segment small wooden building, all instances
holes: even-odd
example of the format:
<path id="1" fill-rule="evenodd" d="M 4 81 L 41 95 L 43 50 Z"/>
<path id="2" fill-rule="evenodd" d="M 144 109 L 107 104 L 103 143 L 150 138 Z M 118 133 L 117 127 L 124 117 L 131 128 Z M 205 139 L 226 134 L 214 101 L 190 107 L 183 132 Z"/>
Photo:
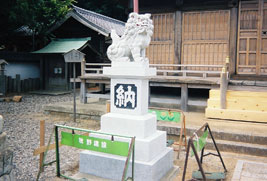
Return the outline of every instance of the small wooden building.
<path id="1" fill-rule="evenodd" d="M 85 55 L 86 62 L 92 62 L 97 63 L 109 61 L 106 56 L 106 50 L 108 46 L 106 43 L 110 38 L 111 29 L 115 29 L 119 35 L 122 35 L 124 28 L 124 22 L 87 10 L 74 6 L 73 9 L 61 20 L 60 20 L 46 32 L 55 37 L 47 46 L 33 53 L 40 55 L 40 72 L 41 86 L 43 89 L 54 90 L 68 90 L 70 86 L 70 78 L 72 75 L 72 70 L 71 65 L 67 65 L 65 62 L 62 54 L 74 49 L 82 51 Z M 80 76 L 80 66 L 76 66 L 77 76 Z"/>
<path id="2" fill-rule="evenodd" d="M 48 90 L 68 90 L 69 88 L 69 79 L 71 75 L 71 65 L 65 63 L 64 59 L 63 54 L 68 52 L 73 49 L 82 51 L 87 45 L 87 42 L 90 41 L 90 37 L 86 37 L 88 38 L 77 38 L 59 39 L 55 39 L 50 42 L 47 46 L 37 51 L 31 53 L 40 54 L 41 59 L 40 62 L 40 71 L 41 87 Z"/>
<path id="3" fill-rule="evenodd" d="M 115 19 L 87 10 L 80 8 L 76 6 L 73 6 L 71 11 L 61 20 L 56 23 L 47 31 L 52 35 L 58 38 L 80 38 L 89 37 L 92 39 L 86 44 L 88 45 L 83 51 L 86 55 L 86 61 L 95 63 L 99 62 L 111 62 L 107 58 L 106 54 L 106 50 L 109 45 L 110 41 L 110 35 L 111 29 L 115 29 L 118 35 L 122 35 L 124 31 L 124 22 Z"/>

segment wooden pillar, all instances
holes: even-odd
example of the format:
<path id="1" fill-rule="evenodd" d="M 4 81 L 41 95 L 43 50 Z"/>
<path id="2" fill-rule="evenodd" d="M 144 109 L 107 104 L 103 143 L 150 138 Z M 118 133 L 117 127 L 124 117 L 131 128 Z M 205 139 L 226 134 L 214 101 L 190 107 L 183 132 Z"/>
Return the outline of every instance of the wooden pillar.
<path id="1" fill-rule="evenodd" d="M 21 84 L 20 75 L 18 74 L 16 74 L 16 87 L 17 85 L 16 89 L 17 93 L 21 93 Z"/>
<path id="2" fill-rule="evenodd" d="M 69 81 L 68 86 L 68 90 L 71 90 L 72 89 L 72 85 L 70 81 L 72 73 L 72 69 L 73 70 L 70 62 L 68 65 L 68 79 Z"/>
<path id="3" fill-rule="evenodd" d="M 260 70 L 261 62 L 261 58 L 262 44 L 264 47 L 265 49 L 265 45 L 263 45 L 262 34 L 263 32 L 262 33 L 263 28 L 262 30 L 263 24 L 263 12 L 265 12 L 264 7 L 265 2 L 263 0 L 259 0 L 258 3 L 258 7 L 257 28 L 258 26 L 257 31 L 258 29 L 257 34 L 257 49 L 256 53 L 257 51 L 256 58 L 256 75 L 260 75 L 258 74 L 262 71 Z"/>
<path id="4" fill-rule="evenodd" d="M 32 91 L 33 89 L 33 79 L 31 78 L 29 78 L 29 91 Z"/>
<path id="5" fill-rule="evenodd" d="M 6 93 L 6 78 L 4 74 L 0 74 L 0 94 L 1 92 L 4 96 Z"/>
<path id="6" fill-rule="evenodd" d="M 45 84 L 44 89 L 47 90 L 49 89 L 49 56 L 46 60 L 45 62 L 44 60 L 45 67 L 44 65 L 45 69 L 44 80 Z"/>
<path id="7" fill-rule="evenodd" d="M 236 66 L 237 57 L 236 53 L 237 47 L 237 41 L 238 23 L 238 12 L 237 8 L 231 8 L 230 11 L 230 27 L 229 44 L 229 50 L 230 64 L 229 71 L 230 75 L 231 75 L 235 74 Z"/>
<path id="8" fill-rule="evenodd" d="M 186 84 L 181 84 L 181 110 L 187 112 L 188 108 L 188 85 Z"/>
<path id="9" fill-rule="evenodd" d="M 180 11 L 176 11 L 175 16 L 175 24 L 174 45 L 175 56 L 174 59 L 175 59 L 174 62 L 176 64 L 181 64 L 181 52 L 182 38 L 181 40 L 182 36 L 182 12 Z"/>
<path id="10" fill-rule="evenodd" d="M 33 78 L 32 81 L 33 82 L 32 89 L 34 92 L 36 89 L 36 78 Z"/>
<path id="11" fill-rule="evenodd" d="M 150 105 L 151 101 L 151 90 L 150 83 L 148 83 L 149 87 L 148 88 L 148 105 Z"/>
<path id="12" fill-rule="evenodd" d="M 104 83 L 100 83 L 102 84 L 99 84 L 100 88 L 100 92 L 103 94 L 105 94 L 105 87 L 106 87 Z"/>
<path id="13" fill-rule="evenodd" d="M 66 85 L 65 86 L 66 90 L 69 90 L 69 86 L 68 73 L 68 63 L 65 62 L 65 83 Z"/>
<path id="14" fill-rule="evenodd" d="M 21 80 L 21 91 L 24 92 L 25 92 L 25 80 Z"/>
<path id="15" fill-rule="evenodd" d="M 12 91 L 12 77 L 10 76 L 7 77 L 8 87 L 7 88 L 9 93 L 13 92 Z"/>
<path id="16" fill-rule="evenodd" d="M 8 76 L 4 76 L 5 80 L 5 87 L 4 85 L 5 89 L 5 93 L 9 92 L 8 91 Z"/>
<path id="17" fill-rule="evenodd" d="M 84 76 L 85 74 L 86 62 L 84 58 L 83 61 L 81 63 L 81 76 Z"/>
<path id="18" fill-rule="evenodd" d="M 80 95 L 80 102 L 85 104 L 86 102 L 87 104 L 87 87 L 86 80 L 85 79 L 81 79 Z"/>
<path id="19" fill-rule="evenodd" d="M 220 105 L 221 109 L 226 109 L 226 96 L 228 84 L 228 73 L 226 72 L 222 72 L 221 75 L 220 90 Z"/>
<path id="20" fill-rule="evenodd" d="M 36 90 L 40 90 L 40 78 L 37 78 L 36 81 Z"/>
<path id="21" fill-rule="evenodd" d="M 44 88 L 44 61 L 43 57 L 41 57 L 40 64 L 40 89 L 43 90 Z"/>
<path id="22" fill-rule="evenodd" d="M 106 113 L 109 113 L 110 111 L 110 100 L 107 100 L 106 103 Z"/>
<path id="23" fill-rule="evenodd" d="M 29 79 L 24 79 L 24 91 L 27 92 L 29 91 Z"/>
<path id="24" fill-rule="evenodd" d="M 40 122 L 40 147 L 45 146 L 45 122 L 46 121 L 42 120 Z M 42 172 L 44 171 L 42 165 L 44 157 L 44 153 L 40 153 L 39 168 L 43 170 L 40 171 Z"/>
<path id="25" fill-rule="evenodd" d="M 13 80 L 13 84 L 12 82 L 13 86 L 13 92 L 17 93 L 17 85 L 16 74 L 14 79 Z"/>
<path id="26" fill-rule="evenodd" d="M 11 92 L 15 92 L 15 79 L 11 78 Z"/>

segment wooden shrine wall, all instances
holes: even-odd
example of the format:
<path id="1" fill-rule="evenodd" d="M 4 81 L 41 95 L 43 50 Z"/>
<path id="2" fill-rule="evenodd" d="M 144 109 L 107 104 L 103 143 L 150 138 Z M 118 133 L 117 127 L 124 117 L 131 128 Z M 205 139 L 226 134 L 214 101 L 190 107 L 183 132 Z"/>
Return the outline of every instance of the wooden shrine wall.
<path id="1" fill-rule="evenodd" d="M 152 14 L 152 18 L 154 26 L 154 33 L 151 40 L 150 46 L 147 48 L 146 53 L 150 61 L 150 64 L 175 64 L 179 63 L 175 61 L 174 55 L 175 57 L 174 43 L 175 13 L 165 13 L 163 14 Z"/>
<path id="2" fill-rule="evenodd" d="M 240 1 L 239 6 L 239 10 L 238 33 L 237 58 L 237 66 L 236 68 L 237 74 L 249 74 L 260 75 L 267 74 L 267 0 L 255 0 L 253 1 Z"/>
<path id="3" fill-rule="evenodd" d="M 218 10 L 216 11 L 208 11 L 186 12 L 183 13 L 182 32 L 182 56 L 181 60 L 182 64 L 207 65 L 223 65 L 227 56 L 229 56 L 229 38 L 230 16 L 230 10 Z M 191 69 L 200 70 L 217 70 L 217 68 L 195 67 Z"/>

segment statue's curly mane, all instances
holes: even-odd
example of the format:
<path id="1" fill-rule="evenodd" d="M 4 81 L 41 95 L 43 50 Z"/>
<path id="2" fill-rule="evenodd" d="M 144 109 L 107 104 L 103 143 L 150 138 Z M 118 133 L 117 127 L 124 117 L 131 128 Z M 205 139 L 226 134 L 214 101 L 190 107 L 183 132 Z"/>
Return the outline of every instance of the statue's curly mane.
<path id="1" fill-rule="evenodd" d="M 152 21 L 150 18 L 150 14 L 140 15 L 139 15 L 135 13 L 131 13 L 127 22 L 125 25 L 125 29 L 124 33 L 121 38 L 123 39 L 126 38 L 133 36 L 137 36 L 139 34 L 144 32 L 144 31 L 148 33 L 149 36 L 152 36 L 153 32 L 153 26 Z"/>
<path id="2" fill-rule="evenodd" d="M 145 59 L 145 48 L 149 45 L 153 31 L 153 26 L 152 21 L 150 18 L 151 15 L 149 14 L 140 15 L 136 13 L 131 13 L 127 22 L 125 25 L 125 29 L 124 33 L 121 38 L 117 35 L 115 31 L 111 31 L 111 37 L 113 41 L 111 45 L 108 48 L 107 54 L 110 60 L 112 61 L 116 61 L 122 59 L 127 59 L 131 61 L 140 61 Z"/>

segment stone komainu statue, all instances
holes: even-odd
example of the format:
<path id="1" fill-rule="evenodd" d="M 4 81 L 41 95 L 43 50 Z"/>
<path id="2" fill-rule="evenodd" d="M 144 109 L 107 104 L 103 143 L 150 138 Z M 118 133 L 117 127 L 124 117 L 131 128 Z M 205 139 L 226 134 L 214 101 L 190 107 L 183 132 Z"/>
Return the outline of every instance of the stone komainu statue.
<path id="1" fill-rule="evenodd" d="M 112 44 L 108 47 L 107 51 L 107 55 L 110 60 L 113 61 L 133 61 L 138 62 L 145 61 L 149 60 L 145 57 L 145 49 L 148 47 L 151 40 L 151 37 L 153 33 L 153 28 L 154 28 L 151 18 L 150 20 L 151 14 L 146 14 L 140 15 L 136 13 L 131 13 L 127 22 L 125 25 L 125 29 L 124 34 L 120 37 L 116 34 L 115 29 L 111 31 Z"/>

